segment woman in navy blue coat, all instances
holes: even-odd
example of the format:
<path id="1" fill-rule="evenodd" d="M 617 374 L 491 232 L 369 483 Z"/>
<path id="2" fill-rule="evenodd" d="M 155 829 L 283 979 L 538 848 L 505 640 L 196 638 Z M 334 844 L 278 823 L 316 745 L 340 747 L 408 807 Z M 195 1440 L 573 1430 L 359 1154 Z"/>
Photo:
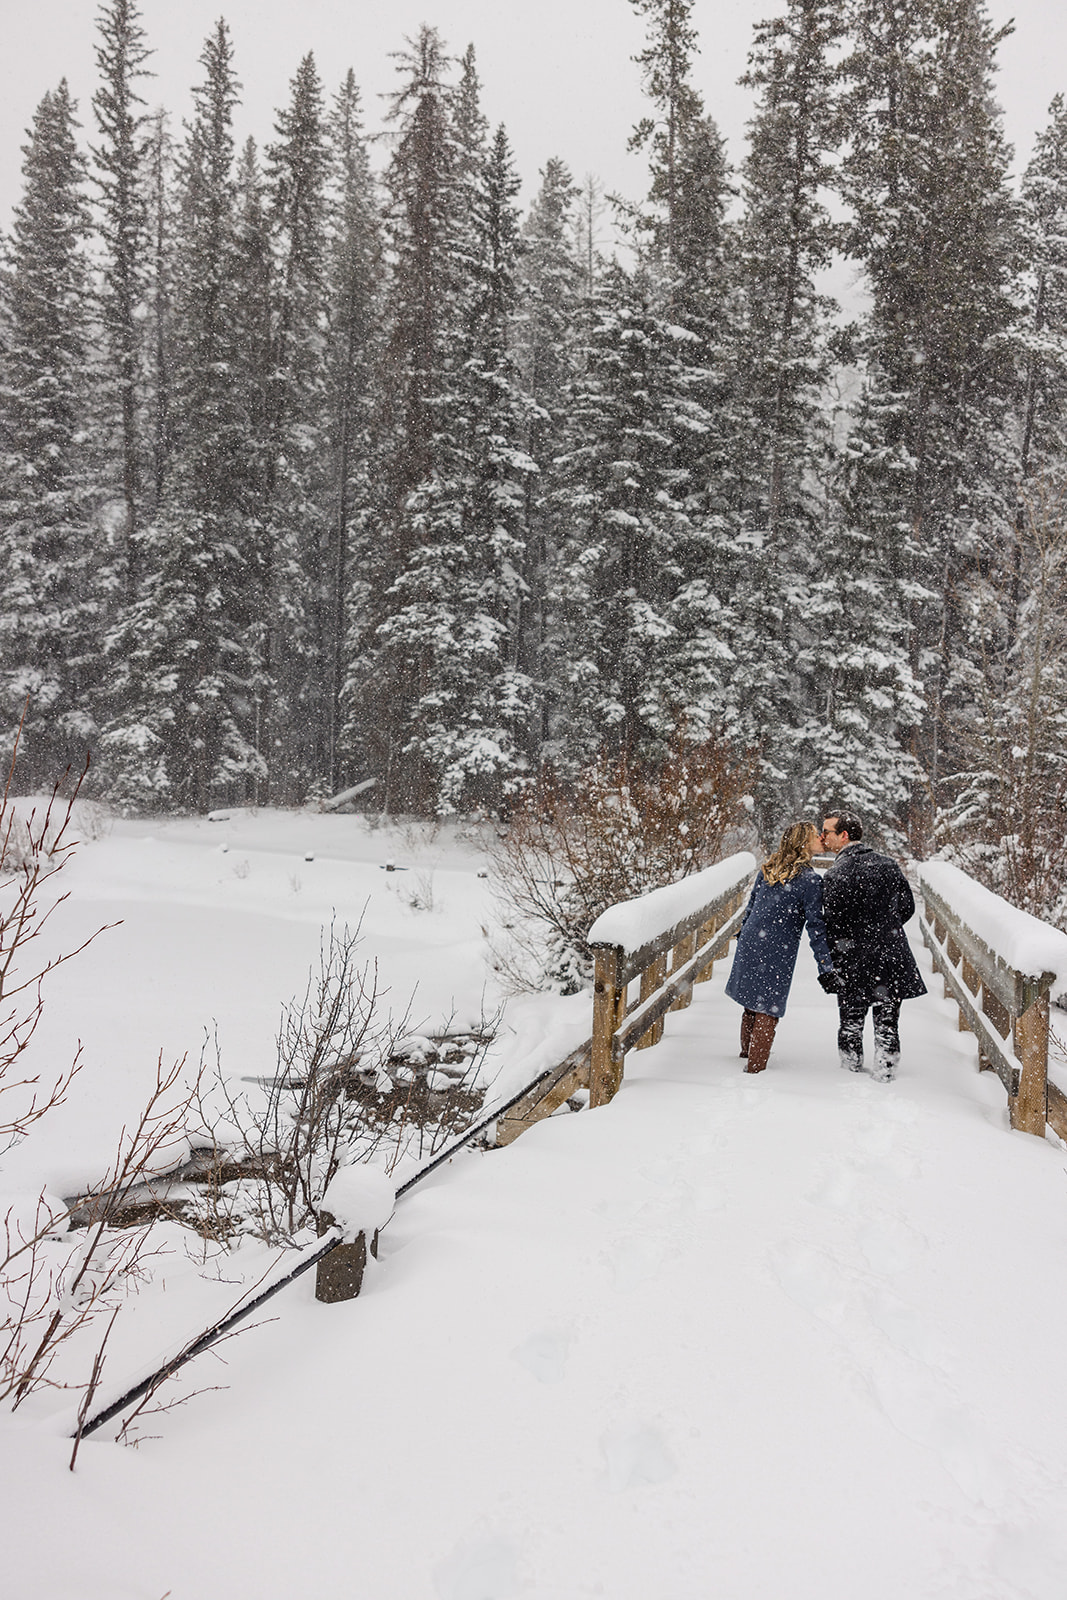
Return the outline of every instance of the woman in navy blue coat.
<path id="1" fill-rule="evenodd" d="M 748 1057 L 746 1072 L 759 1072 L 766 1067 L 778 1019 L 785 1011 L 802 930 L 805 926 L 819 970 L 820 983 L 831 993 L 837 987 L 822 912 L 822 881 L 810 863 L 813 852 L 820 847 L 820 834 L 811 822 L 798 822 L 784 831 L 778 850 L 764 862 L 756 878 L 738 936 L 735 955 L 725 992 L 744 1008 L 741 1024 L 741 1055 Z"/>

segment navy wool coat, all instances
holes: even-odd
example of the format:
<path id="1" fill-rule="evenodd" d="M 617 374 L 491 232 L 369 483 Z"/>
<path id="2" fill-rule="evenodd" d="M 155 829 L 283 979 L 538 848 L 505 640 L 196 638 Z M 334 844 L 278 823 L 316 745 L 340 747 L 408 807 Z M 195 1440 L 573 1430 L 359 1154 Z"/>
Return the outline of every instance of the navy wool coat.
<path id="1" fill-rule="evenodd" d="M 808 936 L 820 972 L 834 968 L 822 915 L 822 881 L 813 868 L 806 865 L 788 883 L 769 885 L 760 870 L 756 877 L 738 937 L 732 968 L 726 986 L 726 994 L 747 1009 L 778 1017 L 784 1015 L 802 931 L 806 925 Z"/>
<path id="2" fill-rule="evenodd" d="M 919 997 L 927 992 L 902 926 L 916 911 L 912 890 L 899 866 L 892 859 L 857 841 L 842 849 L 824 880 L 824 910 L 826 927 L 842 992 L 870 1004 L 882 994 L 897 1000 Z"/>

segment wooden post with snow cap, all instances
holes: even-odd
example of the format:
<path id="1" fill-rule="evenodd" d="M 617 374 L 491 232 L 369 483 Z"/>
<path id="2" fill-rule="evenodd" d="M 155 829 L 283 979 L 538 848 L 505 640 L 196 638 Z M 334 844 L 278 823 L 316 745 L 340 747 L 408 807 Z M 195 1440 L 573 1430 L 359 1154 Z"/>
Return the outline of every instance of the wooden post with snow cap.
<path id="1" fill-rule="evenodd" d="M 385 1174 L 362 1163 L 338 1169 L 327 1187 L 318 1209 L 318 1231 L 320 1236 L 336 1226 L 344 1234 L 342 1241 L 319 1262 L 316 1271 L 316 1300 L 325 1303 L 337 1303 L 355 1298 L 360 1292 L 367 1262 L 369 1237 L 371 1255 L 377 1257 L 378 1230 L 390 1219 L 395 1201 L 395 1188 Z"/>
<path id="2" fill-rule="evenodd" d="M 1067 1137 L 1067 1096 L 1048 1080 L 1049 1011 L 1050 991 L 1067 980 L 1067 935 L 1016 908 L 950 864 L 934 861 L 922 866 L 922 889 L 926 913 L 921 922 L 922 936 L 945 983 L 946 996 L 955 999 L 960 1011 L 960 1027 L 975 1033 L 981 1070 L 995 1070 L 1007 1089 L 1011 1128 L 1043 1138 L 1048 1123 L 1061 1138 Z"/>
<path id="3" fill-rule="evenodd" d="M 697 874 L 608 909 L 593 924 L 587 937 L 595 962 L 592 1040 L 590 1044 L 590 1107 L 606 1105 L 621 1086 L 624 1057 L 632 1047 L 650 1048 L 662 1037 L 665 1014 L 690 1004 L 693 985 L 702 975 L 709 976 L 714 959 L 725 954 L 741 920 L 744 891 L 755 872 L 755 859 L 744 851 Z M 637 977 L 641 979 L 639 999 L 627 1010 L 628 984 Z"/>
<path id="4" fill-rule="evenodd" d="M 1027 1008 L 1014 1019 L 1014 1034 L 1015 1052 L 1021 1063 L 1018 1091 L 1009 1101 L 1012 1128 L 1044 1137 L 1048 1105 L 1047 1075 L 1049 1030 L 1049 1002 L 1047 991 L 1033 1000 Z"/>
<path id="5" fill-rule="evenodd" d="M 617 1070 L 612 1048 L 613 1039 L 625 1008 L 626 986 L 620 983 L 620 950 L 611 947 L 597 950 L 595 956 L 592 1049 L 590 1079 L 590 1108 L 607 1104 L 617 1091 L 621 1077 L 621 1063 Z"/>

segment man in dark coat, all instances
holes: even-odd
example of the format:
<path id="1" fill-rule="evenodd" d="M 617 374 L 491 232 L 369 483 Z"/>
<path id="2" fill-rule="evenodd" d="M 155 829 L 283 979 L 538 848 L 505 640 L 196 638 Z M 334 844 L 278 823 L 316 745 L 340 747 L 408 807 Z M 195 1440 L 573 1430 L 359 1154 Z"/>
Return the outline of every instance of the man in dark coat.
<path id="1" fill-rule="evenodd" d="M 891 1081 L 899 1060 L 899 1013 L 902 1000 L 920 996 L 926 991 L 902 926 L 915 912 L 914 896 L 904 874 L 893 860 L 862 843 L 862 826 L 854 814 L 842 812 L 825 817 L 822 836 L 825 848 L 837 857 L 823 883 L 823 913 L 837 978 L 839 1013 L 838 1042 L 841 1066 L 859 1072 L 863 1064 L 863 1030 L 867 1011 L 873 1007 L 875 1048 L 872 1076 L 881 1081 Z"/>

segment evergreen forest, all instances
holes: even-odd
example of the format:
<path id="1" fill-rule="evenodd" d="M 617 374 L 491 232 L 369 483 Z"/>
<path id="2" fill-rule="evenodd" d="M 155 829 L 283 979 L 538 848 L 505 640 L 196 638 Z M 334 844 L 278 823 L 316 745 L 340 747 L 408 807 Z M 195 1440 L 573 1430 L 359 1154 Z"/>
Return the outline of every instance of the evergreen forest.
<path id="1" fill-rule="evenodd" d="M 1066 925 L 1067 686 L 1067 102 L 1054 99 L 1025 168 L 1015 174 L 996 98 L 998 34 L 981 0 L 784 0 L 751 38 L 747 144 L 732 160 L 700 91 L 693 0 L 626 0 L 643 19 L 645 48 L 634 62 L 648 109 L 630 142 L 648 161 L 643 201 L 606 197 L 550 156 L 525 209 L 506 129 L 486 123 L 474 46 L 458 56 L 432 26 L 400 44 L 383 128 L 369 127 L 354 73 L 326 83 L 310 54 L 298 63 L 269 144 L 239 141 L 240 69 L 225 21 L 205 40 L 188 120 L 151 110 L 152 52 L 135 0 L 103 0 L 97 25 L 97 91 L 80 109 L 63 81 L 43 94 L 32 122 L 0 279 L 0 710 L 21 788 L 47 784 L 91 749 L 93 792 L 128 810 L 304 803 L 375 779 L 374 805 L 394 813 L 503 815 L 546 770 L 564 784 L 606 758 L 652 773 L 682 746 L 711 744 L 754 766 L 756 815 L 765 829 L 835 803 L 877 820 L 885 844 L 922 855 L 946 844 L 1004 894 Z M 826 286 L 844 262 L 857 285 L 854 305 L 837 305 Z M 609 213 L 621 242 L 603 249 Z"/>

